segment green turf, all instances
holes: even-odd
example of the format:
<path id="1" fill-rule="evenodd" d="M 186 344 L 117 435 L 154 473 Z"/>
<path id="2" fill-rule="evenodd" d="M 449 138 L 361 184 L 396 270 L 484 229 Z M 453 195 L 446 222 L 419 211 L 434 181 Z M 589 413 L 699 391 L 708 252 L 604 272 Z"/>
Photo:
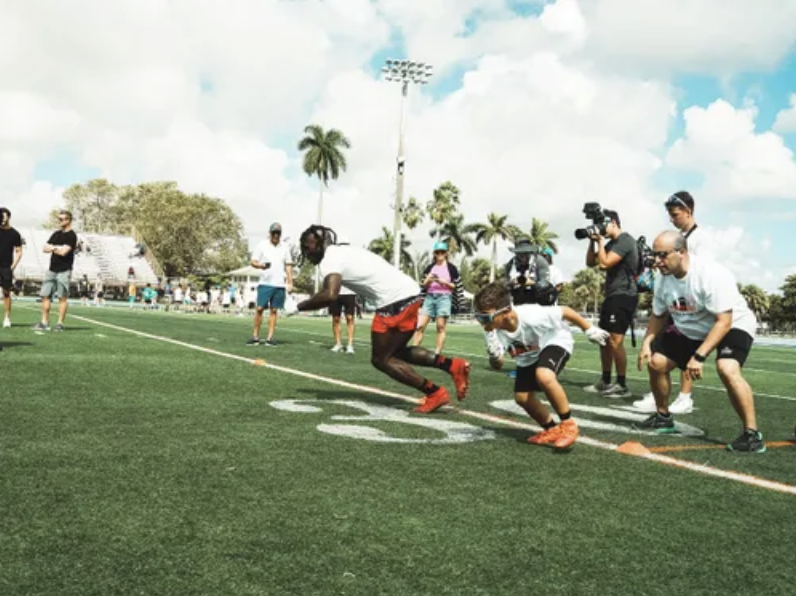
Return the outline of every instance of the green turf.
<path id="1" fill-rule="evenodd" d="M 13 329 L 1 330 L 4 391 L 0 392 L 0 595 L 231 594 L 459 595 L 582 594 L 641 595 L 760 593 L 768 596 L 793 593 L 794 497 L 582 445 L 565 455 L 525 444 L 528 432 L 450 412 L 423 417 L 409 413 L 412 404 L 108 329 L 71 317 L 66 333 L 38 335 L 29 329 L 36 319 L 35 309 L 16 308 Z M 251 319 L 73 307 L 72 314 L 321 375 L 414 396 L 370 367 L 365 323 L 359 325 L 356 356 L 330 354 L 329 319 L 296 318 L 279 322 L 280 348 L 245 348 Z M 760 425 L 768 440 L 791 439 L 796 420 L 794 394 L 796 352 L 755 347 L 746 368 L 750 382 L 758 395 Z M 586 431 L 587 436 L 614 444 L 639 439 L 646 445 L 697 444 L 733 439 L 740 427 L 723 393 L 702 386 L 720 387 L 714 371 L 694 390 L 699 410 L 681 420 L 708 431 L 707 438 L 639 437 L 623 431 Z M 452 327 L 450 351 L 473 355 L 473 388 L 463 408 L 523 420 L 496 410 L 490 402 L 511 399 L 511 380 L 486 368 L 481 337 L 475 327 Z M 796 447 L 783 447 L 759 456 L 740 456 L 721 450 L 686 451 L 673 456 L 796 485 Z M 445 433 L 395 420 L 400 411 L 409 419 L 444 420 L 491 433 L 492 438 L 461 444 L 377 442 L 319 432 L 318 425 L 369 426 L 397 439 L 441 440 Z M 586 395 L 579 387 L 595 380 L 597 349 L 580 341 L 564 377 L 572 403 L 606 407 L 599 397 Z M 365 417 L 366 412 L 341 404 L 339 399 L 390 408 L 393 421 L 333 420 L 333 416 Z M 321 411 L 297 413 L 270 406 L 276 400 L 304 400 Z M 645 390 L 643 375 L 635 372 L 630 384 L 637 394 Z M 581 416 L 630 425 L 606 415 Z M 429 376 L 444 383 L 446 375 L 432 370 Z"/>

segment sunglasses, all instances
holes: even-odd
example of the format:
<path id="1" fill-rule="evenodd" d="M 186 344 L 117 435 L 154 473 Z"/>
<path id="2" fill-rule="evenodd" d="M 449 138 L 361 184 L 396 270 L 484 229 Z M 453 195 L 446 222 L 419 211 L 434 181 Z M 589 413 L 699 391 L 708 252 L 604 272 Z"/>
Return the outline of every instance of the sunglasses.
<path id="1" fill-rule="evenodd" d="M 61 217 L 59 217 L 58 220 L 61 221 L 70 221 L 69 218 Z"/>
<path id="2" fill-rule="evenodd" d="M 492 323 L 499 314 L 510 311 L 512 307 L 508 306 L 497 310 L 493 313 L 475 313 L 474 316 L 475 318 L 480 324 L 485 325 Z"/>
<path id="3" fill-rule="evenodd" d="M 434 255 L 443 255 L 447 254 L 446 251 L 434 251 Z"/>
<path id="4" fill-rule="evenodd" d="M 691 208 L 679 197 L 673 195 L 673 196 L 669 197 L 665 203 L 666 208 L 678 207 L 678 206 L 690 211 Z"/>
<path id="5" fill-rule="evenodd" d="M 654 251 L 653 250 L 652 255 L 655 259 L 664 260 L 671 254 L 679 251 L 676 249 L 669 249 L 671 250 L 661 251 Z"/>

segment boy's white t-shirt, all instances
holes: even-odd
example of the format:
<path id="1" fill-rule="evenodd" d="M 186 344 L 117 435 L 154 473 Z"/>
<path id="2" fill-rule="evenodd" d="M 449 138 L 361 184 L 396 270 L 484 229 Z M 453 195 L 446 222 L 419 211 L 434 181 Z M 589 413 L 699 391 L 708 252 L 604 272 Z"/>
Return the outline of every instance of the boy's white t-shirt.
<path id="1" fill-rule="evenodd" d="M 348 245 L 332 245 L 327 248 L 320 264 L 321 277 L 324 278 L 332 273 L 341 275 L 343 284 L 350 290 L 374 305 L 377 309 L 419 295 L 421 290 L 418 282 L 397 269 L 381 257 L 370 251 L 362 248 Z"/>
<path id="2" fill-rule="evenodd" d="M 572 354 L 574 347 L 574 340 L 571 330 L 563 318 L 562 308 L 557 306 L 544 306 L 536 304 L 526 304 L 513 307 L 518 316 L 519 323 L 516 332 L 511 332 L 501 329 L 496 329 L 496 336 L 506 351 L 516 360 L 517 366 L 522 367 L 530 366 L 538 362 L 541 351 L 550 346 L 557 346 Z"/>
<path id="3" fill-rule="evenodd" d="M 734 275 L 723 265 L 711 259 L 690 254 L 689 270 L 681 280 L 672 275 L 659 275 L 655 281 L 653 304 L 653 313 L 657 316 L 662 316 L 667 313 L 671 315 L 677 329 L 687 337 L 694 340 L 703 340 L 714 326 L 717 314 L 732 310 L 732 328 L 743 330 L 754 338 L 756 332 L 757 320 L 738 289 Z"/>
<path id="4" fill-rule="evenodd" d="M 290 248 L 288 244 L 282 241 L 275 245 L 268 239 L 259 243 L 253 254 L 253 259 L 262 263 L 269 263 L 270 267 L 261 271 L 260 276 L 259 285 L 266 285 L 274 287 L 286 287 L 286 279 L 285 266 L 293 264 Z"/>

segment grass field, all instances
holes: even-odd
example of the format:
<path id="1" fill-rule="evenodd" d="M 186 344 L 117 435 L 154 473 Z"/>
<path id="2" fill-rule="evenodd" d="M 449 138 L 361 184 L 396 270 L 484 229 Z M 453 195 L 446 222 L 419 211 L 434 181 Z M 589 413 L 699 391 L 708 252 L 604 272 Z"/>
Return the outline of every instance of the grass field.
<path id="1" fill-rule="evenodd" d="M 634 434 L 628 404 L 583 393 L 581 387 L 597 379 L 598 350 L 582 340 L 562 377 L 585 439 L 564 455 L 524 443 L 534 427 L 511 408 L 512 380 L 487 368 L 480 331 L 467 325 L 450 328 L 449 352 L 467 355 L 473 363 L 471 395 L 453 409 L 427 416 L 410 413 L 416 395 L 378 373 L 370 364 L 366 321 L 359 322 L 356 355 L 332 354 L 329 319 L 295 318 L 280 321 L 277 348 L 243 346 L 251 331 L 251 319 L 73 307 L 64 334 L 34 334 L 38 311 L 31 303 L 15 306 L 13 328 L 0 330 L 3 390 L 0 394 L 0 596 L 221 595 L 662 595 L 793 594 L 796 571 L 796 484 L 796 447 L 791 440 L 796 419 L 796 349 L 754 347 L 745 372 L 755 392 L 760 427 L 771 447 L 765 455 L 736 455 L 721 448 L 741 430 L 713 369 L 695 389 L 696 412 L 678 418 L 683 435 L 655 436 Z M 615 446 L 639 441 L 664 461 L 618 453 Z M 646 390 L 645 376 L 634 371 L 629 382 L 637 396 Z M 429 376 L 451 385 L 443 373 L 431 370 Z"/>

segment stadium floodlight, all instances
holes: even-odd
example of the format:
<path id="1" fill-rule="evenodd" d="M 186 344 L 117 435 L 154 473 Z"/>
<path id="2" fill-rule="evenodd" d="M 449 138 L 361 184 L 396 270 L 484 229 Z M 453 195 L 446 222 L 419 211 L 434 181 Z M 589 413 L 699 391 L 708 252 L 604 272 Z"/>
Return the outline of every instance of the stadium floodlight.
<path id="1" fill-rule="evenodd" d="M 433 67 L 428 63 L 416 61 L 387 59 L 381 70 L 386 81 L 400 83 L 402 91 L 399 127 L 399 146 L 398 150 L 395 207 L 393 263 L 400 270 L 400 260 L 402 239 L 401 235 L 402 221 L 404 176 L 405 166 L 403 121 L 404 117 L 404 101 L 408 94 L 409 83 L 423 85 L 427 84 L 433 73 Z"/>

